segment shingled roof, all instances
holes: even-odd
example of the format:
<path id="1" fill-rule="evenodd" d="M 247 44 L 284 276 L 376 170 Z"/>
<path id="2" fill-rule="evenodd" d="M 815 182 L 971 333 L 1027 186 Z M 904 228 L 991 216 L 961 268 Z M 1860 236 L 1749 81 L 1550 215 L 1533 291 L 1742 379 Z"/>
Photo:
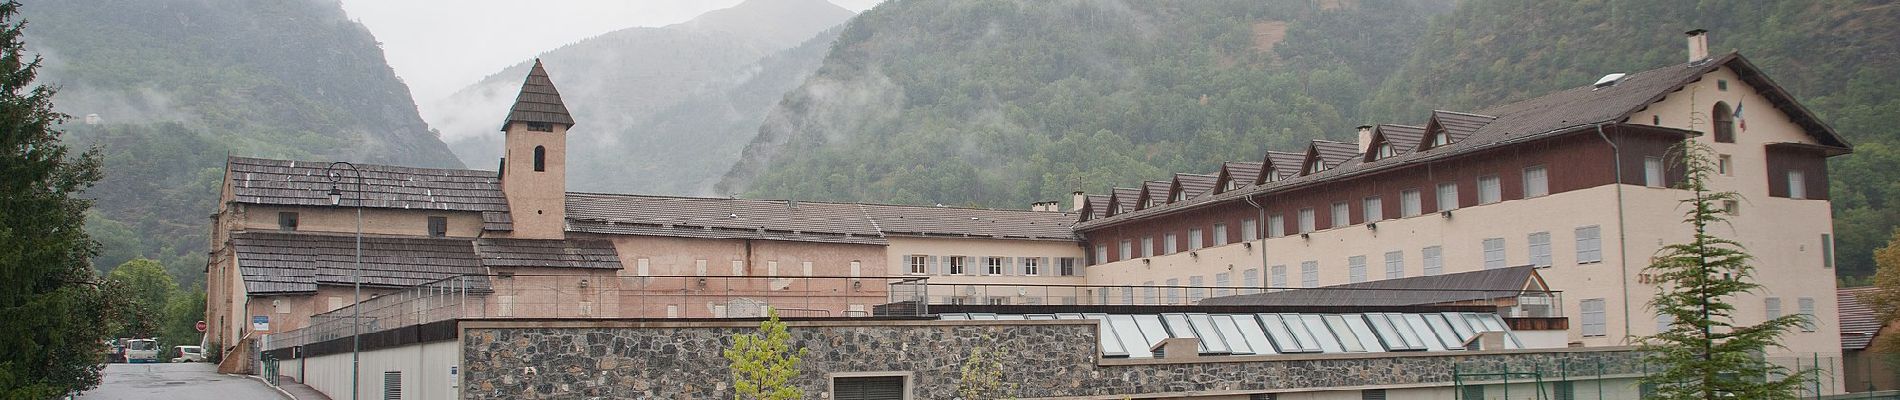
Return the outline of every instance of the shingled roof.
<path id="1" fill-rule="evenodd" d="M 1837 289 L 1837 296 L 1841 347 L 1846 350 L 1863 350 L 1869 347 L 1882 327 L 1876 312 L 1866 303 L 1859 298 L 1861 294 L 1879 290 L 1874 287 Z"/>
<path id="2" fill-rule="evenodd" d="M 1263 169 L 1264 164 L 1260 162 L 1235 162 L 1231 161 L 1223 163 L 1221 174 L 1222 180 L 1216 185 L 1225 185 L 1227 181 L 1238 181 L 1242 186 L 1249 185 L 1253 185 L 1259 179 Z M 1228 190 L 1224 187 L 1216 187 L 1217 190 L 1223 191 Z"/>
<path id="3" fill-rule="evenodd" d="M 611 242 L 604 240 L 585 240 L 579 239 L 559 240 L 498 238 L 482 238 L 475 241 L 482 267 L 544 267 L 604 269 L 617 270 L 623 267 Z"/>
<path id="4" fill-rule="evenodd" d="M 501 129 L 505 131 L 511 122 L 530 122 L 563 124 L 570 127 L 575 124 L 552 81 L 539 59 L 536 59 Z"/>
<path id="5" fill-rule="evenodd" d="M 231 245 L 248 294 L 314 293 L 319 285 L 351 285 L 355 267 L 355 238 L 351 236 L 265 232 L 238 232 L 231 237 Z M 409 287 L 461 275 L 477 275 L 485 273 L 469 239 L 454 239 L 391 237 L 363 237 L 362 242 L 362 285 L 381 287 Z M 478 288 L 487 289 L 486 280 L 479 280 Z"/>
<path id="6" fill-rule="evenodd" d="M 1202 300 L 1199 305 L 1232 305 L 1317 306 L 1335 306 L 1345 304 L 1361 306 L 1411 306 L 1444 304 L 1514 297 L 1525 291 L 1548 291 L 1547 287 L 1532 266 L 1518 266 L 1449 274 L 1381 280 L 1316 288 L 1216 297 Z"/>
<path id="7" fill-rule="evenodd" d="M 1218 180 L 1218 176 L 1201 174 L 1176 173 L 1173 185 L 1178 186 L 1180 191 L 1184 192 L 1187 197 L 1195 197 L 1210 192 L 1215 186 Z"/>
<path id="8" fill-rule="evenodd" d="M 363 176 L 361 189 L 364 207 L 383 208 L 507 213 L 508 207 L 495 172 L 474 170 L 418 168 L 362 164 L 356 166 Z M 227 174 L 234 202 L 252 204 L 311 206 L 332 206 L 328 195 L 333 186 L 342 191 L 343 206 L 352 205 L 356 198 L 356 181 L 347 170 L 341 172 L 343 179 L 333 183 L 324 171 L 331 163 L 237 157 L 227 158 Z M 496 216 L 500 220 L 506 220 L 505 216 Z"/>
<path id="9" fill-rule="evenodd" d="M 882 245 L 888 243 L 887 236 L 1014 238 L 1073 241 L 1076 237 L 1070 228 L 1077 219 L 1075 213 L 1039 211 L 821 202 L 579 193 L 571 193 L 566 197 L 570 231 L 605 234 L 709 238 L 829 242 Z"/>
<path id="10" fill-rule="evenodd" d="M 1762 92 L 1766 100 L 1788 115 L 1824 148 L 1839 154 L 1849 152 L 1848 143 L 1738 54 L 1731 53 L 1708 60 L 1678 64 L 1627 75 L 1612 85 L 1601 87 L 1586 85 L 1471 113 L 1441 111 L 1433 113 L 1432 118 L 1453 136 L 1465 135 L 1462 139 L 1424 151 L 1416 151 L 1371 162 L 1351 160 L 1320 173 L 1298 176 L 1272 183 L 1084 222 L 1077 227 L 1084 230 L 1198 208 L 1206 205 L 1323 182 L 1344 177 L 1385 171 L 1389 169 L 1467 155 L 1517 143 L 1579 132 L 1600 124 L 1617 128 L 1690 136 L 1697 132 L 1665 127 L 1625 123 L 1629 117 L 1717 68 L 1728 67 L 1737 71 L 1744 80 Z M 1276 153 L 1269 151 L 1266 159 L 1285 170 Z"/>

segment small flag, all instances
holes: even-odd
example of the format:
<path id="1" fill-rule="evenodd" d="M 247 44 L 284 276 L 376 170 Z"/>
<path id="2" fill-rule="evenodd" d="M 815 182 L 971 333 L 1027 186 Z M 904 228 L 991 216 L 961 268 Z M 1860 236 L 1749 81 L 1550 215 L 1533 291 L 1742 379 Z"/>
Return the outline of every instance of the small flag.
<path id="1" fill-rule="evenodd" d="M 1733 115 L 1740 132 L 1746 132 L 1746 124 L 1743 112 L 1744 105 L 1738 103 Z"/>

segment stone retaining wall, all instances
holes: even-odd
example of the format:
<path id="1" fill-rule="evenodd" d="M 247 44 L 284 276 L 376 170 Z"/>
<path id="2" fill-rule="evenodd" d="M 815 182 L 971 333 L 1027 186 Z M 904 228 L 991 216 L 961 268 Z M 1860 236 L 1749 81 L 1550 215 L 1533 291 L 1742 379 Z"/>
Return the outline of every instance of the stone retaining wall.
<path id="1" fill-rule="evenodd" d="M 1159 394 L 1227 394 L 1323 388 L 1450 386 L 1454 367 L 1464 371 L 1541 370 L 1551 377 L 1567 366 L 1569 376 L 1626 375 L 1641 372 L 1637 353 L 1626 348 L 1609 349 L 1348 355 L 1209 357 L 1194 361 L 1097 359 L 1097 326 L 1090 321 L 831 321 L 790 323 L 794 344 L 807 348 L 798 382 L 810 399 L 828 391 L 831 374 L 896 371 L 910 375 L 909 389 L 915 399 L 955 398 L 959 365 L 972 348 L 988 345 L 1003 350 L 1007 378 L 1018 383 L 1017 398 Z M 721 354 L 735 334 L 756 331 L 756 322 L 548 322 L 472 321 L 463 323 L 464 399 L 621 398 L 702 399 L 732 398 L 728 361 Z"/>

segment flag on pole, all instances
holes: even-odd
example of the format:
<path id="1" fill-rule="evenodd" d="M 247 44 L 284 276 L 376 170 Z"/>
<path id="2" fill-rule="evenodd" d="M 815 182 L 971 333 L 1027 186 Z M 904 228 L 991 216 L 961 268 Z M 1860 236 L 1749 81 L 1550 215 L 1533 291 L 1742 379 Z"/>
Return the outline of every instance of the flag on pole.
<path id="1" fill-rule="evenodd" d="M 1738 103 L 1733 114 L 1735 120 L 1740 132 L 1746 132 L 1746 124 L 1743 112 L 1743 104 Z"/>

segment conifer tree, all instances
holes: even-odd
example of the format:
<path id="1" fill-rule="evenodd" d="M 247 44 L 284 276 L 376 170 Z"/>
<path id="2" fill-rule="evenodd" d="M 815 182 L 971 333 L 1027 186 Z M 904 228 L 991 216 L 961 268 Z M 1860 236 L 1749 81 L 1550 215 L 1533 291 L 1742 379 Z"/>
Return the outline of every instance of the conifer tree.
<path id="1" fill-rule="evenodd" d="M 66 118 L 51 107 L 54 89 L 33 83 L 41 58 L 26 54 L 21 37 L 25 23 L 17 20 L 20 3 L 10 1 L 0 5 L 0 322 L 0 380 L 0 399 L 46 399 L 97 386 L 114 303 L 89 261 L 96 247 L 83 230 L 84 214 L 91 202 L 77 196 L 99 178 L 97 155 L 92 151 L 70 159 L 55 126 Z"/>
<path id="2" fill-rule="evenodd" d="M 1778 340 L 1791 329 L 1807 322 L 1804 315 L 1786 315 L 1753 325 L 1738 324 L 1731 300 L 1760 288 L 1753 280 L 1752 258 L 1737 241 L 1717 235 L 1725 220 L 1724 201 L 1739 199 L 1734 192 L 1714 191 L 1707 184 L 1714 169 L 1712 151 L 1705 146 L 1687 141 L 1674 148 L 1685 176 L 1678 186 L 1692 196 L 1681 201 L 1687 208 L 1683 222 L 1692 228 L 1693 235 L 1688 242 L 1668 245 L 1660 250 L 1645 271 L 1653 276 L 1660 291 L 1648 304 L 1653 310 L 1674 319 L 1666 331 L 1642 339 L 1647 362 L 1663 369 L 1642 379 L 1657 388 L 1651 399 L 1795 399 L 1802 384 L 1813 377 L 1813 370 L 1792 371 L 1761 359 L 1762 353 L 1772 347 L 1781 347 Z"/>
<path id="3" fill-rule="evenodd" d="M 730 361 L 736 400 L 794 400 L 802 398 L 804 392 L 790 381 L 798 376 L 800 359 L 807 351 L 803 348 L 793 349 L 786 324 L 780 321 L 776 310 L 768 308 L 768 320 L 763 321 L 757 332 L 734 335 L 732 347 L 723 351 L 723 355 Z"/>

